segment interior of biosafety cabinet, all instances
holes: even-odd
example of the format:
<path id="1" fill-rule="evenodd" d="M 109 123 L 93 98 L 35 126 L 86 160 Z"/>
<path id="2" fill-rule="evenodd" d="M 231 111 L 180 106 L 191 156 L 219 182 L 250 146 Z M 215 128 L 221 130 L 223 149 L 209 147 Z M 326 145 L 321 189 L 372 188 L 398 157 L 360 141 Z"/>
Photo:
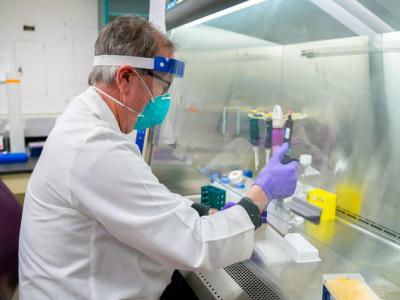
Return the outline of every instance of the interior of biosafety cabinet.
<path id="1" fill-rule="evenodd" d="M 187 62 L 185 79 L 180 98 L 176 100 L 173 112 L 174 134 L 173 150 L 167 150 L 161 144 L 156 148 L 152 166 L 159 169 L 168 151 L 212 181 L 234 193 L 245 194 L 248 186 L 236 186 L 224 178 L 233 170 L 250 170 L 255 176 L 266 162 L 267 154 L 265 127 L 276 105 L 281 106 L 283 123 L 291 116 L 293 123 L 291 142 L 291 157 L 301 159 L 300 183 L 295 195 L 306 200 L 311 186 L 336 195 L 336 213 L 338 217 L 391 241 L 398 240 L 400 235 L 399 173 L 399 107 L 398 99 L 400 91 L 397 83 L 400 73 L 400 2 L 376 0 L 344 1 L 271 0 L 267 1 L 248 1 L 223 11 L 170 29 L 168 34 L 178 46 L 177 56 Z M 326 222 L 319 227 L 307 222 L 297 228 L 340 255 L 345 260 L 364 261 L 373 255 L 383 265 L 374 281 L 386 281 L 380 287 L 379 293 L 389 299 L 395 299 L 393 291 L 398 288 L 400 277 L 389 261 L 399 267 L 398 250 L 386 253 L 384 244 L 370 244 L 360 237 L 333 223 Z M 294 273 L 289 272 L 275 277 L 278 281 Z M 186 167 L 175 167 L 189 177 Z M 198 185 L 193 185 L 192 193 L 198 192 Z M 297 277 L 298 282 L 308 283 Z M 162 128 L 170 134 L 168 128 Z"/>
<path id="2" fill-rule="evenodd" d="M 312 165 L 321 175 L 318 185 L 332 191 L 343 191 L 343 198 L 338 198 L 338 203 L 343 209 L 399 232 L 400 224 L 396 216 L 399 208 L 397 197 L 400 191 L 395 183 L 398 177 L 396 136 L 398 107 L 396 103 L 398 71 L 396 67 L 399 34 L 394 31 L 381 33 L 377 30 L 347 26 L 319 6 L 309 1 L 262 1 L 257 4 L 196 24 L 188 24 L 171 30 L 170 35 L 179 47 L 177 55 L 187 61 L 187 75 L 179 103 L 176 107 L 176 129 L 177 154 L 182 156 L 192 166 L 204 172 L 214 171 L 227 172 L 236 168 L 249 168 L 257 172 L 254 168 L 254 154 L 250 138 L 248 114 L 255 108 L 263 112 L 272 112 L 274 105 L 279 104 L 286 115 L 290 110 L 296 115 L 292 143 L 293 156 L 312 154 Z M 262 165 L 264 157 L 263 152 L 264 124 L 260 123 L 259 155 Z M 358 203 L 348 203 L 346 196 L 350 191 Z"/>

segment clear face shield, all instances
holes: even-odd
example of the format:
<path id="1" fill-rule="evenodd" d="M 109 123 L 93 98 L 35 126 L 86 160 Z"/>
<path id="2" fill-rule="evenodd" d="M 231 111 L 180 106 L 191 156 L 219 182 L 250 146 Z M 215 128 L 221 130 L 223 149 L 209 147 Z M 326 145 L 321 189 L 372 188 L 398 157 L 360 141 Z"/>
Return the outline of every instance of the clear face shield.
<path id="1" fill-rule="evenodd" d="M 162 57 L 154 57 L 154 64 L 152 69 L 146 69 L 145 72 L 146 73 L 153 78 L 152 87 L 152 91 L 151 91 L 153 95 L 159 95 L 170 94 L 172 101 L 174 98 L 175 94 L 181 86 L 182 79 L 184 74 L 185 64 L 181 61 L 175 59 Z"/>
<path id="2" fill-rule="evenodd" d="M 170 107 L 167 115 L 164 121 L 158 129 L 156 133 L 156 142 L 160 142 L 168 145 L 175 144 L 176 140 L 176 121 L 178 112 L 178 108 L 180 104 L 181 100 L 181 91 L 184 73 L 185 69 L 185 65 L 182 61 L 174 60 L 166 62 L 161 59 L 163 58 L 156 58 L 156 65 L 158 65 L 157 70 L 154 74 L 153 81 L 160 79 L 159 76 L 165 75 L 169 76 L 171 80 L 168 85 L 167 93 L 169 93 L 171 100 Z M 154 85 L 158 83 L 153 82 Z M 165 90 L 167 87 L 167 85 L 165 85 Z"/>
<path id="3" fill-rule="evenodd" d="M 154 109 L 152 113 L 146 115 L 147 105 L 143 112 L 144 117 L 150 120 L 144 127 L 147 128 L 159 125 L 165 120 L 165 135 L 163 129 L 160 137 L 168 144 L 172 144 L 171 140 L 174 135 L 172 130 L 176 112 L 176 108 L 180 98 L 181 84 L 185 69 L 185 63 L 176 59 L 164 57 L 156 57 L 152 58 L 114 55 L 102 55 L 95 56 L 93 66 L 113 66 L 117 67 L 123 65 L 129 65 L 142 72 L 137 72 L 143 82 L 144 88 L 148 90 L 149 95 L 152 99 L 148 106 L 154 106 L 154 103 L 163 108 L 164 112 L 160 112 L 160 110 Z M 152 79 L 150 87 L 143 79 L 149 75 Z M 162 104 L 162 101 L 168 101 L 168 108 L 165 110 L 166 105 Z M 143 123 L 144 118 L 142 118 L 139 123 Z"/>

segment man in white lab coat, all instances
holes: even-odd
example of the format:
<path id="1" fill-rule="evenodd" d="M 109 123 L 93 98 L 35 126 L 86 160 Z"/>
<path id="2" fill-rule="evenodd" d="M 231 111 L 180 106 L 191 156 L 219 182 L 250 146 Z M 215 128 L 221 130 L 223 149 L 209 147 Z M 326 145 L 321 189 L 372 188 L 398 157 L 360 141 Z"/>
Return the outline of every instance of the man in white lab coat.
<path id="1" fill-rule="evenodd" d="M 135 17 L 121 17 L 112 22 L 100 33 L 95 45 L 95 65 L 89 77 L 90 87 L 71 102 L 66 110 L 58 119 L 48 139 L 27 187 L 20 236 L 20 299 L 157 299 L 169 282 L 174 269 L 205 271 L 220 268 L 249 258 L 252 252 L 254 229 L 261 224 L 260 214 L 270 199 L 287 196 L 293 193 L 296 182 L 296 164 L 282 165 L 280 161 L 286 151 L 285 146 L 261 172 L 247 198 L 242 199 L 239 204 L 210 216 L 199 216 L 206 214 L 204 208 L 170 191 L 159 182 L 141 156 L 138 148 L 128 133 L 135 128 L 143 128 L 160 123 L 165 115 L 165 102 L 170 100 L 165 94 L 174 75 L 182 75 L 183 69 L 179 61 L 169 66 L 179 66 L 168 70 L 157 69 L 155 56 L 173 63 L 173 44 L 146 21 Z"/>

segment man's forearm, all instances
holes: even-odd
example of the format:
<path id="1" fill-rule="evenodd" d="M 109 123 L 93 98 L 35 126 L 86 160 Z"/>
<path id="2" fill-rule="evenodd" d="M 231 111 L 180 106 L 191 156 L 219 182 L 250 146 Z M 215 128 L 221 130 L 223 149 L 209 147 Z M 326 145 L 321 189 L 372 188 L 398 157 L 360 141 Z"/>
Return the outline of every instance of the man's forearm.
<path id="1" fill-rule="evenodd" d="M 266 195 L 262 189 L 262 188 L 256 185 L 253 185 L 247 194 L 247 197 L 251 199 L 258 208 L 261 215 L 263 211 L 264 211 L 266 206 L 268 205 L 269 201 L 268 197 Z"/>

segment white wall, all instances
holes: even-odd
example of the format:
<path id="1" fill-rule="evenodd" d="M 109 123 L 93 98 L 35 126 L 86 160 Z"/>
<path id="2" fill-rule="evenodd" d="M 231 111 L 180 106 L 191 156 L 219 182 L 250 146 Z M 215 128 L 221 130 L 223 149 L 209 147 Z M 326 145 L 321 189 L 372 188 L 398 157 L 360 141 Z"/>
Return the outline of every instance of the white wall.
<path id="1" fill-rule="evenodd" d="M 87 87 L 87 76 L 90 70 L 94 51 L 94 43 L 98 33 L 98 13 L 97 0 L 0 0 L 0 71 L 14 71 L 21 67 L 23 76 L 21 80 L 22 100 L 22 107 L 24 115 L 33 115 L 42 114 L 53 115 L 62 112 L 66 106 L 68 101 Z M 5 86 L 0 84 L 0 115 L 7 114 L 7 103 Z M 23 25 L 35 26 L 35 31 L 23 31 Z"/>

